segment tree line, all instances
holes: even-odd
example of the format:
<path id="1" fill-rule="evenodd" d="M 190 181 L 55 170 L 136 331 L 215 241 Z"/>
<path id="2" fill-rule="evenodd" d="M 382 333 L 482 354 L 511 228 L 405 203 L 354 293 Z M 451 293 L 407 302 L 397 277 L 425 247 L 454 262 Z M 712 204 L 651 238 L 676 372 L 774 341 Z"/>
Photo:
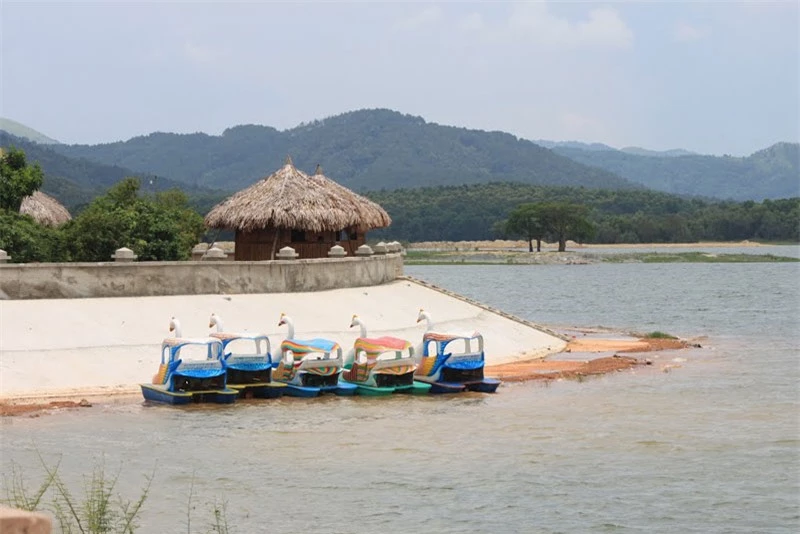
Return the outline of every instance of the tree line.
<path id="1" fill-rule="evenodd" d="M 551 238 L 563 251 L 567 238 L 586 243 L 653 243 L 754 240 L 800 242 L 800 197 L 756 202 L 720 202 L 640 190 L 604 190 L 575 187 L 534 186 L 517 183 L 482 184 L 372 192 L 366 195 L 383 206 L 394 220 L 389 228 L 369 232 L 370 239 L 407 241 L 454 241 L 520 237 L 528 240 L 532 251 L 534 241 Z M 210 208 L 210 198 L 194 199 L 179 190 L 144 192 L 139 178 L 127 177 L 90 202 L 75 218 L 59 228 L 50 228 L 19 212 L 22 199 L 41 188 L 44 176 L 39 165 L 28 165 L 23 151 L 12 149 L 0 155 L 0 245 L 16 262 L 109 261 L 116 248 L 129 247 L 143 260 L 188 260 L 193 246 L 203 238 L 205 231 L 202 216 L 195 207 L 200 202 Z"/>
<path id="2" fill-rule="evenodd" d="M 478 240 L 512 237 L 505 225 L 514 209 L 523 204 L 562 203 L 582 206 L 593 231 L 580 240 L 587 243 L 654 243 L 755 240 L 800 242 L 800 197 L 773 200 L 736 202 L 683 197 L 649 190 L 610 190 L 569 187 L 536 186 L 514 183 L 490 183 L 484 184 L 371 192 L 365 195 L 388 211 L 393 221 L 391 227 L 371 232 L 370 237 L 403 241 L 445 241 Z"/>

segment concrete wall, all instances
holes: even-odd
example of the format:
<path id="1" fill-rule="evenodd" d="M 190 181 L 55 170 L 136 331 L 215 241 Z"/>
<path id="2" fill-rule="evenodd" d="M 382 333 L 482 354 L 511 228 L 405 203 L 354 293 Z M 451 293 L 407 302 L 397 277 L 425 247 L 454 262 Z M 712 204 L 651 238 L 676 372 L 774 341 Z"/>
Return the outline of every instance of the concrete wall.
<path id="1" fill-rule="evenodd" d="M 399 253 L 365 257 L 351 257 L 331 259 L 284 260 L 249 262 L 204 261 L 170 262 L 12 264 L 0 265 L 0 298 L 17 299 L 88 298 L 217 294 L 282 293 L 317 291 L 340 288 L 371 286 L 387 283 L 402 275 L 403 261 Z"/>

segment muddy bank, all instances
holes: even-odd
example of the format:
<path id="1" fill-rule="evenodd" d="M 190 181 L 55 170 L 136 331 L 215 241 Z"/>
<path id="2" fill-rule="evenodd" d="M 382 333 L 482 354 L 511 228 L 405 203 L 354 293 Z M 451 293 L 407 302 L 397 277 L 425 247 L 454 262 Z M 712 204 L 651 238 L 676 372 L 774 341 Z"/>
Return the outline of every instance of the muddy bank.
<path id="1" fill-rule="evenodd" d="M 645 338 L 633 339 L 607 339 L 588 338 L 571 340 L 564 352 L 571 353 L 586 354 L 587 359 L 561 359 L 557 357 L 490 366 L 486 367 L 486 374 L 510 382 L 519 382 L 531 380 L 577 379 L 584 377 L 624 371 L 642 365 L 651 365 L 652 361 L 644 357 L 622 356 L 616 353 L 640 353 L 691 348 L 695 348 L 699 346 L 680 339 Z M 591 359 L 591 353 L 600 353 L 613 351 L 615 355 Z M 665 372 L 678 366 L 673 364 L 660 367 Z"/>

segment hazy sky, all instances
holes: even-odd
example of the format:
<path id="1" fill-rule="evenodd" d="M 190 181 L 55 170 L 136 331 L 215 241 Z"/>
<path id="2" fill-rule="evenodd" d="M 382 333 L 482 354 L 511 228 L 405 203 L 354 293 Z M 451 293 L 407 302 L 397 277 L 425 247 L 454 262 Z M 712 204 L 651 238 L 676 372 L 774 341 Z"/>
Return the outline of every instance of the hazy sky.
<path id="1" fill-rule="evenodd" d="M 263 124 L 286 130 L 302 122 L 363 108 L 389 108 L 443 124 L 509 132 L 527 139 L 598 141 L 618 147 L 636 145 L 654 149 L 685 148 L 703 153 L 745 155 L 778 141 L 799 140 L 800 14 L 797 2 L 674 2 L 642 3 L 587 2 L 489 3 L 239 2 L 48 2 L 0 0 L 0 113 L 66 143 L 110 142 L 156 131 L 221 133 L 225 128 L 244 123 Z"/>

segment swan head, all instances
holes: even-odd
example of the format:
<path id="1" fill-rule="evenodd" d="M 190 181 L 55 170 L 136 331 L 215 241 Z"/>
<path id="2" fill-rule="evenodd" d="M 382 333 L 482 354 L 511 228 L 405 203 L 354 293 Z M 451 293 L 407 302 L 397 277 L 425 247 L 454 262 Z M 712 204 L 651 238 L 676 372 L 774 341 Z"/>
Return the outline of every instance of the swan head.
<path id="1" fill-rule="evenodd" d="M 175 330 L 178 326 L 178 320 L 173 316 L 170 321 L 169 326 L 169 331 L 171 332 Z"/>
<path id="2" fill-rule="evenodd" d="M 209 328 L 211 328 L 217 325 L 219 321 L 218 316 L 214 313 L 212 313 L 209 320 Z"/>
<path id="3" fill-rule="evenodd" d="M 426 319 L 427 314 L 424 310 L 423 308 L 420 308 L 416 323 L 417 322 L 418 323 Z"/>
<path id="4" fill-rule="evenodd" d="M 281 315 L 279 321 L 278 326 L 281 326 L 287 324 L 287 321 L 288 317 L 285 313 L 281 313 Z"/>
<path id="5" fill-rule="evenodd" d="M 361 323 L 359 319 L 358 315 L 354 314 L 352 317 L 351 321 L 350 328 L 352 328 L 357 325 L 360 325 Z"/>

